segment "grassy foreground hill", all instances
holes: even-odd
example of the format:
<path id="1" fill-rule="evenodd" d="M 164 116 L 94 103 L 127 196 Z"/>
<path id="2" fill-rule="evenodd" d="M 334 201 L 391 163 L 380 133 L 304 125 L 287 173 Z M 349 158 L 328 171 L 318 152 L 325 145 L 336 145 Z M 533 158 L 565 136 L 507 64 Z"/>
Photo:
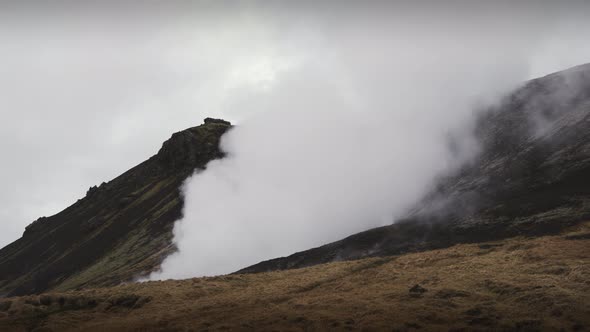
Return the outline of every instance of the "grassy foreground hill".
<path id="1" fill-rule="evenodd" d="M 307 268 L 254 274 L 240 274 L 175 281 L 150 282 L 68 292 L 0 299 L 0 331 L 130 331 L 279 330 L 283 331 L 310 330 L 469 331 L 476 330 L 539 331 L 581 331 L 590 327 L 590 221 L 569 228 L 560 234 L 533 238 L 519 237 L 484 243 L 455 245 L 449 248 L 402 255 L 325 264 Z"/>

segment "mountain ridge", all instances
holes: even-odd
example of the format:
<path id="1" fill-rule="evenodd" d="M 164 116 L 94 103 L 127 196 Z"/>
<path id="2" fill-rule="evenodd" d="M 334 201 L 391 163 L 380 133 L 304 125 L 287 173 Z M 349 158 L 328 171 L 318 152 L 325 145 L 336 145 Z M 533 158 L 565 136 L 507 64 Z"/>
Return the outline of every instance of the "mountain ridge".
<path id="1" fill-rule="evenodd" d="M 157 154 L 110 181 L 90 188 L 85 197 L 54 216 L 40 218 L 27 227 L 22 237 L 0 250 L 0 295 L 19 295 L 54 290 L 78 289 L 89 286 L 109 286 L 132 280 L 135 276 L 156 269 L 164 257 L 175 250 L 172 241 L 172 229 L 175 221 L 182 216 L 181 184 L 197 169 L 203 169 L 210 160 L 224 157 L 219 148 L 219 139 L 232 125 L 227 121 L 207 118 L 203 125 L 175 133 L 164 143 Z"/>
<path id="2" fill-rule="evenodd" d="M 486 241 L 521 235 L 531 236 L 555 233 L 590 217 L 590 189 L 585 186 L 590 176 L 590 63 L 529 81 L 509 95 L 498 105 L 483 113 L 474 133 L 483 146 L 479 157 L 456 172 L 440 179 L 434 189 L 420 201 L 408 216 L 391 225 L 368 230 L 320 247 L 258 263 L 237 272 L 252 273 L 304 267 L 330 262 L 400 254 L 448 247 L 460 243 Z M 176 250 L 172 241 L 174 222 L 182 216 L 183 201 L 180 189 L 185 180 L 197 169 L 204 169 L 208 162 L 225 156 L 219 147 L 220 137 L 232 127 L 228 121 L 207 118 L 203 125 L 175 133 L 165 142 L 157 154 L 107 183 L 89 189 L 85 197 L 54 216 L 39 219 L 27 227 L 22 238 L 0 250 L 0 297 L 111 286 L 144 276 L 157 269 L 165 257 Z"/>

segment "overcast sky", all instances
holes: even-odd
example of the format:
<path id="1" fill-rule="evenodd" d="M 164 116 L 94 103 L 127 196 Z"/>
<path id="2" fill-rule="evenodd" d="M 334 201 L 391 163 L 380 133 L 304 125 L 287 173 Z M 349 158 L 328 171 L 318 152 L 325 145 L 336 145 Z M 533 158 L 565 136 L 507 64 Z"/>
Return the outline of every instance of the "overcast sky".
<path id="1" fill-rule="evenodd" d="M 327 2 L 314 6 L 307 2 L 240 2 L 210 1 L 194 2 L 164 1 L 120 2 L 116 5 L 80 6 L 55 1 L 50 7 L 0 3 L 0 152 L 2 165 L 0 195 L 0 247 L 19 238 L 26 225 L 41 216 L 55 214 L 82 197 L 89 187 L 111 179 L 154 154 L 172 133 L 199 124 L 206 116 L 221 117 L 234 122 L 246 121 L 257 113 L 261 102 L 256 96 L 273 94 L 274 89 L 310 63 L 331 66 L 326 84 L 346 84 L 349 72 L 359 80 L 340 91 L 351 90 L 346 96 L 352 104 L 360 82 L 370 82 L 376 66 L 366 69 L 353 57 L 355 48 L 371 47 L 371 52 L 382 53 L 375 45 L 382 45 L 384 54 L 398 53 L 395 66 L 424 75 L 420 65 L 437 57 L 437 48 L 448 57 L 463 48 L 469 53 L 476 47 L 494 56 L 475 57 L 487 61 L 508 61 L 514 53 L 515 73 L 506 73 L 508 83 L 515 77 L 529 78 L 590 61 L 589 26 L 586 22 L 587 6 L 563 2 L 544 5 L 540 2 L 521 3 L 517 8 L 508 7 L 507 2 L 486 5 L 449 2 L 444 8 L 425 3 L 411 6 L 390 2 Z M 467 41 L 454 38 L 443 30 L 437 34 L 434 26 L 448 23 L 471 36 Z M 383 62 L 380 68 L 388 67 L 387 58 L 376 56 L 369 59 Z M 420 48 L 425 38 L 430 41 L 428 48 Z M 470 45 L 480 34 L 484 40 Z M 462 66 L 461 61 L 454 61 L 451 66 Z M 494 48 L 483 48 L 487 40 Z"/>

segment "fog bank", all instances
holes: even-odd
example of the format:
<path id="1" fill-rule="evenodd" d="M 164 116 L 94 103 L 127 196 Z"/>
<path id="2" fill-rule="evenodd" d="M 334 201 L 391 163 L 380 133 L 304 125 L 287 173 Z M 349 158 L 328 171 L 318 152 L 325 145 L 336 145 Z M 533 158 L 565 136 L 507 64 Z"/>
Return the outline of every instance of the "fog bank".
<path id="1" fill-rule="evenodd" d="M 349 5 L 337 8 L 322 8 L 312 11 L 306 6 L 291 8 L 288 12 L 279 8 L 253 13 L 257 23 L 276 37 L 268 41 L 279 56 L 265 59 L 255 68 L 261 81 L 236 87 L 227 96 L 225 108 L 253 114 L 224 136 L 222 146 L 228 157 L 213 162 L 186 182 L 184 217 L 175 224 L 174 239 L 179 251 L 165 260 L 160 271 L 151 275 L 151 279 L 181 278 L 228 273 L 258 262 L 324 244 L 372 227 L 390 224 L 426 193 L 436 177 L 455 168 L 476 154 L 478 146 L 469 135 L 476 113 L 525 80 L 538 69 L 538 51 L 568 16 L 525 7 L 470 5 L 454 7 L 401 6 L 374 3 L 370 6 Z M 460 143 L 450 150 L 449 137 Z"/>

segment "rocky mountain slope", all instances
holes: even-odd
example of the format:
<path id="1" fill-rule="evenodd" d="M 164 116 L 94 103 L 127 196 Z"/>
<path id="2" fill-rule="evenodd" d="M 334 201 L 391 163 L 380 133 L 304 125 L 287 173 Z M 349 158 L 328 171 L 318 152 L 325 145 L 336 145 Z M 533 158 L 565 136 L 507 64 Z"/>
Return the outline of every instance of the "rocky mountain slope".
<path id="1" fill-rule="evenodd" d="M 206 119 L 205 124 L 174 134 L 162 147 L 156 155 L 111 181 L 89 189 L 86 196 L 63 211 L 51 217 L 41 218 L 28 226 L 20 239 L 0 250 L 0 297 L 5 296 L 38 293 L 49 290 L 66 290 L 89 287 L 116 285 L 158 267 L 164 257 L 174 250 L 171 239 L 173 224 L 181 216 L 182 202 L 180 187 L 184 180 L 197 168 L 203 168 L 210 160 L 222 157 L 219 147 L 219 139 L 231 126 L 227 121 Z"/>
<path id="2" fill-rule="evenodd" d="M 590 224 L 586 223 L 569 229 L 560 235 L 530 238 L 520 237 L 487 243 L 458 245 L 445 249 L 402 255 L 326 264 L 302 269 L 171 281 L 136 283 L 113 287 L 61 293 L 57 292 L 0 300 L 0 331 L 261 331 L 483 331 L 584 331 L 590 324 L 590 255 Z"/>
<path id="3" fill-rule="evenodd" d="M 260 263 L 239 272 L 260 272 L 303 267 L 330 262 L 443 248 L 456 244 L 495 240 L 518 235 L 540 235 L 558 232 L 590 217 L 590 189 L 587 185 L 590 175 L 590 65 L 585 65 L 528 82 L 479 119 L 476 134 L 481 144 L 481 155 L 456 173 L 440 179 L 436 187 L 403 219 L 389 226 L 369 230 L 321 247 Z M 156 155 L 112 181 L 90 189 L 87 196 L 55 216 L 40 219 L 28 226 L 22 238 L 0 250 L 0 297 L 116 285 L 157 269 L 164 257 L 175 249 L 171 241 L 173 224 L 181 215 L 183 203 L 179 188 L 183 182 L 196 169 L 205 167 L 208 161 L 223 156 L 219 148 L 219 139 L 232 125 L 222 120 L 206 119 L 205 124 L 174 134 Z"/>
<path id="4" fill-rule="evenodd" d="M 354 235 L 340 241 L 285 257 L 263 262 L 244 269 L 239 272 L 259 272 L 302 267 L 334 261 L 395 254 L 446 247 L 455 244 L 491 240 L 520 235 L 536 235 L 552 233 L 590 217 L 590 108 L 590 63 L 530 81 L 505 98 L 499 105 L 483 113 L 477 124 L 476 135 L 481 145 L 480 155 L 456 173 L 441 179 L 436 188 L 420 202 L 408 217 L 389 226 L 374 229 Z"/>

